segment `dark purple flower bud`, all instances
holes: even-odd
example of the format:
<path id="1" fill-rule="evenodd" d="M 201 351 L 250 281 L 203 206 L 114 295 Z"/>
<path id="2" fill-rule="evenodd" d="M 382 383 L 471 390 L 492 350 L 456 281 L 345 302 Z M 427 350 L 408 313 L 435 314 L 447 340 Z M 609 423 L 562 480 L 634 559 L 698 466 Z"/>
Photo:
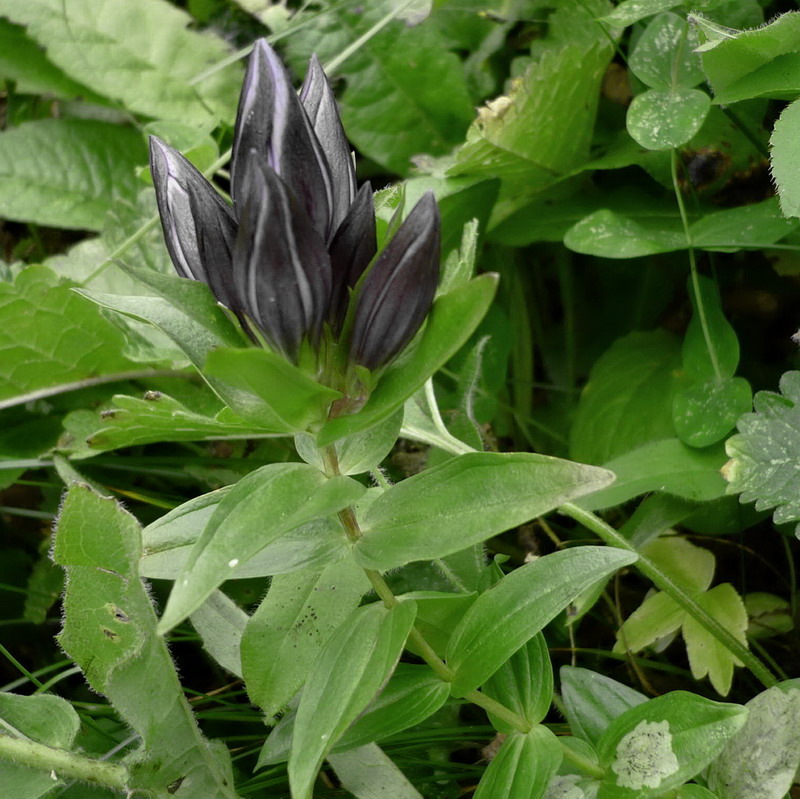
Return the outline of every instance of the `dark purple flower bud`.
<path id="1" fill-rule="evenodd" d="M 232 276 L 232 251 L 236 236 L 237 224 L 231 209 L 214 188 L 185 157 L 155 136 L 150 136 L 150 164 L 164 237 L 170 256 L 179 275 L 207 283 L 218 300 L 230 308 L 235 306 L 231 292 Z"/>
<path id="2" fill-rule="evenodd" d="M 296 363 L 303 338 L 317 341 L 328 308 L 331 288 L 330 262 L 324 242 L 305 212 L 279 175 L 268 164 L 251 157 L 248 170 L 243 179 L 242 205 L 239 211 L 239 231 L 233 254 L 235 291 L 247 316 L 262 333 L 272 348 Z"/>
<path id="3" fill-rule="evenodd" d="M 255 43 L 249 62 L 240 98 L 234 137 L 231 177 L 232 196 L 237 213 L 246 199 L 246 176 L 252 167 L 252 160 L 264 160 L 291 189 L 323 240 L 327 242 L 334 231 L 331 213 L 334 203 L 331 174 L 325 154 L 315 134 L 306 112 L 283 65 L 272 48 L 262 39 Z"/>
<path id="4" fill-rule="evenodd" d="M 387 364 L 409 343 L 422 324 L 431 307 L 435 294 L 439 276 L 440 226 L 439 212 L 433 193 L 428 191 L 418 202 L 380 255 L 367 275 L 358 296 L 349 355 L 353 362 L 372 370 Z"/>
<path id="5" fill-rule="evenodd" d="M 333 201 L 332 216 L 332 233 L 340 226 L 356 196 L 357 187 L 352 153 L 343 129 L 336 102 L 326 76 L 315 53 L 311 57 L 305 79 L 300 91 L 300 99 L 304 107 L 327 160 L 332 178 Z"/>
<path id="6" fill-rule="evenodd" d="M 349 289 L 354 287 L 376 253 L 377 248 L 375 215 L 371 185 L 367 182 L 361 188 L 328 248 L 331 262 L 332 286 L 329 319 L 333 332 L 338 335 L 345 317 L 349 301 Z"/>

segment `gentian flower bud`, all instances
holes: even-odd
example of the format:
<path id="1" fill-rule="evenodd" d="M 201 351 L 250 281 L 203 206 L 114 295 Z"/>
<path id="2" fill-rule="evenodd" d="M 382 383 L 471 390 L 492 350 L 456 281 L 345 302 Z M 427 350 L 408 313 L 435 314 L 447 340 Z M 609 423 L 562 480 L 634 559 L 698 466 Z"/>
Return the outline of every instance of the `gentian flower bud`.
<path id="1" fill-rule="evenodd" d="M 217 299 L 235 313 L 253 339 L 257 330 L 270 347 L 296 364 L 305 340 L 318 352 L 323 340 L 332 342 L 352 364 L 376 370 L 388 364 L 413 338 L 430 309 L 438 280 L 440 218 L 432 193 L 420 200 L 377 259 L 374 204 L 369 182 L 357 190 L 353 160 L 328 81 L 315 55 L 312 59 L 299 96 L 279 58 L 263 39 L 254 44 L 239 101 L 231 163 L 232 209 L 206 179 L 180 154 L 155 137 L 151 137 L 151 170 L 166 244 L 178 275 L 206 282 Z M 325 363 L 345 368 L 340 356 Z M 340 387 L 343 375 L 325 376 Z M 322 337 L 326 323 L 330 332 Z"/>

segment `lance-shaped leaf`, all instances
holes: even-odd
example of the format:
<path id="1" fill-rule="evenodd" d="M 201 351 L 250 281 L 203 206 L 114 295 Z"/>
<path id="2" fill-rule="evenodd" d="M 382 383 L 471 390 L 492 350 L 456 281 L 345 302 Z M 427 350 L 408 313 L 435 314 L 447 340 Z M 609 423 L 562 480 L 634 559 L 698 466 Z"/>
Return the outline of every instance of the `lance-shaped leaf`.
<path id="1" fill-rule="evenodd" d="M 440 223 L 439 213 L 433 193 L 427 192 L 417 203 L 392 239 L 380 255 L 367 276 L 358 297 L 350 353 L 353 361 L 369 369 L 374 369 L 386 364 L 408 344 L 423 322 L 431 307 L 439 278 Z"/>
<path id="2" fill-rule="evenodd" d="M 236 235 L 237 225 L 231 209 L 198 170 L 182 155 L 155 136 L 150 136 L 150 167 L 156 191 L 156 197 L 166 245 L 177 272 L 182 276 L 207 283 L 218 300 L 230 308 L 236 308 L 231 292 L 232 278 L 232 251 Z"/>
<path id="3" fill-rule="evenodd" d="M 245 180 L 239 232 L 233 252 L 235 290 L 244 310 L 274 349 L 295 362 L 302 341 L 306 335 L 317 336 L 328 307 L 331 287 L 330 262 L 322 239 L 284 181 L 270 166 L 253 157 Z"/>
<path id="4" fill-rule="evenodd" d="M 331 211 L 333 204 L 331 176 L 328 163 L 301 102 L 281 61 L 264 39 L 255 42 L 240 96 L 234 139 L 231 175 L 232 196 L 237 210 L 248 197 L 247 176 L 251 169 L 251 161 L 268 163 L 292 189 L 320 235 L 327 241 L 332 232 Z"/>
<path id="5" fill-rule="evenodd" d="M 350 148 L 342 126 L 336 102 L 323 69 L 316 55 L 312 54 L 306 76 L 300 91 L 300 99 L 327 160 L 331 172 L 333 206 L 331 210 L 332 224 L 331 230 L 335 231 L 344 219 L 356 193 L 356 183 L 355 170 Z"/>
<path id="6" fill-rule="evenodd" d="M 339 333 L 346 314 L 349 301 L 349 290 L 354 287 L 376 253 L 377 248 L 375 215 L 371 184 L 366 182 L 356 196 L 349 211 L 336 232 L 328 248 L 331 263 L 332 285 L 329 318 L 334 333 Z"/>

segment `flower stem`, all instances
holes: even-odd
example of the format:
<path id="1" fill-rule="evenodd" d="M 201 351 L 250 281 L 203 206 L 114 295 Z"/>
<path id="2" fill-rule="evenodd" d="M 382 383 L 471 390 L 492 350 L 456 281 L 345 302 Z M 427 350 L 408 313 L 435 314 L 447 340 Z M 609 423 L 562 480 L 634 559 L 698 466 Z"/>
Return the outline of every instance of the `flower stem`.
<path id="1" fill-rule="evenodd" d="M 105 762 L 25 739 L 12 737 L 7 735 L 0 735 L 0 759 L 10 761 L 15 764 L 44 771 L 51 772 L 54 777 L 58 776 L 85 781 L 119 791 L 125 791 L 129 778 L 128 770 L 124 766 Z"/>
<path id="2" fill-rule="evenodd" d="M 559 512 L 574 519 L 596 534 L 608 545 L 634 552 L 638 555 L 638 559 L 633 565 L 659 589 L 669 596 L 735 656 L 767 687 L 775 686 L 778 682 L 767 667 L 735 637 L 692 598 L 687 594 L 663 571 L 649 558 L 640 552 L 612 527 L 598 516 L 571 503 L 567 503 L 559 507 Z"/>

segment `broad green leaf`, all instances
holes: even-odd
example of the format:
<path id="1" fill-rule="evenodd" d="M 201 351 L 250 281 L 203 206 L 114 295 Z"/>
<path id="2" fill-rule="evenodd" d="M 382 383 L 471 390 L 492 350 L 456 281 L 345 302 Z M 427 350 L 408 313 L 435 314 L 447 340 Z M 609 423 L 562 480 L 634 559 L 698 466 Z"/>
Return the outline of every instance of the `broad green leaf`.
<path id="1" fill-rule="evenodd" d="M 724 469 L 729 494 L 739 494 L 742 502 L 755 502 L 756 511 L 775 508 L 774 517 L 776 524 L 800 520 L 797 465 L 800 460 L 800 409 L 796 406 L 800 398 L 800 372 L 786 372 L 780 380 L 780 394 L 765 391 L 757 393 L 754 399 L 755 412 L 743 415 L 737 425 L 739 433 L 726 441 L 726 452 L 731 459 Z"/>
<path id="2" fill-rule="evenodd" d="M 261 707 L 266 717 L 270 718 L 283 709 L 303 684 L 319 652 L 331 635 L 356 607 L 369 586 L 366 576 L 350 559 L 342 559 L 323 568 L 313 568 L 275 577 L 266 596 L 248 623 L 242 642 L 242 665 L 248 693 L 253 702 Z"/>
<path id="3" fill-rule="evenodd" d="M 702 306 L 702 320 L 692 282 L 689 282 L 693 311 L 693 315 L 686 333 L 683 345 L 683 368 L 687 375 L 695 380 L 701 381 L 732 377 L 735 373 L 739 360 L 739 345 L 736 333 L 724 315 L 718 288 L 712 279 L 704 276 L 697 276 Z"/>
<path id="4" fill-rule="evenodd" d="M 356 501 L 366 488 L 347 477 L 327 478 L 317 470 L 305 464 L 270 464 L 247 475 L 222 499 L 191 551 L 181 576 L 177 579 L 159 624 L 159 632 L 163 634 L 199 607 L 215 588 L 233 575 L 239 566 L 291 529 L 321 517 L 331 514 Z"/>
<path id="5" fill-rule="evenodd" d="M 561 690 L 565 714 L 572 733 L 593 746 L 597 743 L 609 724 L 616 718 L 629 709 L 647 701 L 647 697 L 639 692 L 602 674 L 582 668 L 566 666 L 560 668 Z"/>
<path id="6" fill-rule="evenodd" d="M 415 608 L 412 602 L 406 602 L 387 609 L 378 603 L 356 609 L 327 641 L 309 674 L 298 709 L 288 770 L 293 799 L 310 799 L 316 774 L 326 755 L 347 727 L 358 717 L 394 669 L 414 620 Z"/>
<path id="7" fill-rule="evenodd" d="M 676 796 L 676 799 L 720 799 L 717 795 L 701 785 L 695 784 L 687 784 L 678 789 Z"/>
<path id="8" fill-rule="evenodd" d="M 688 692 L 674 691 L 633 707 L 612 721 L 598 743 L 600 762 L 607 770 L 599 796 L 607 795 L 627 799 L 643 799 L 661 795 L 677 788 L 697 774 L 718 756 L 728 739 L 735 735 L 745 722 L 747 711 L 739 705 L 717 703 Z"/>
<path id="9" fill-rule="evenodd" d="M 236 799 L 227 751 L 206 741 L 198 729 L 166 647 L 166 643 L 156 634 L 156 618 L 146 586 L 141 582 L 136 568 L 140 554 L 140 528 L 135 519 L 110 498 L 101 497 L 84 484 L 74 482 L 68 491 L 59 517 L 53 556 L 55 561 L 66 569 L 68 579 L 64 602 L 64 627 L 58 639 L 63 649 L 82 669 L 92 689 L 104 694 L 128 725 L 140 735 L 143 758 L 133 770 L 132 790 L 163 792 L 177 780 L 183 780 L 175 797 L 203 795 Z M 169 753 L 169 757 L 147 758 L 152 753 Z"/>
<path id="10" fill-rule="evenodd" d="M 594 799 L 597 795 L 598 784 L 596 780 L 573 773 L 554 776 L 542 798 L 543 799 Z M 559 736 L 559 743 L 563 746 L 568 746 L 569 736 Z M 563 771 L 568 761 L 562 762 L 561 768 Z"/>
<path id="11" fill-rule="evenodd" d="M 310 425 L 324 422 L 328 406 L 342 394 L 318 383 L 280 355 L 261 349 L 252 348 L 246 349 L 219 348 L 208 354 L 205 366 L 205 374 L 260 397 L 287 429 L 294 431 L 306 430 Z"/>
<path id="12" fill-rule="evenodd" d="M 505 662 L 487 681 L 483 687 L 484 692 L 518 714 L 532 725 L 542 721 L 549 710 L 553 697 L 553 675 L 549 652 L 544 636 L 539 632 Z M 504 733 L 511 733 L 513 728 L 507 723 L 489 714 L 490 719 L 497 730 Z"/>
<path id="13" fill-rule="evenodd" d="M 67 119 L 47 119 L 28 122 L 0 134 L 0 215 L 8 219 L 70 229 L 101 230 L 115 195 L 135 196 L 137 184 L 134 169 L 146 161 L 146 149 L 142 137 L 135 129 L 95 120 Z"/>
<path id="14" fill-rule="evenodd" d="M 399 664 L 386 686 L 377 697 L 342 736 L 337 746 L 337 750 L 349 749 L 387 738 L 419 724 L 438 710 L 450 696 L 449 685 L 436 676 L 427 665 Z"/>
<path id="15" fill-rule="evenodd" d="M 736 657 L 692 617 L 687 614 L 683 626 L 683 635 L 693 677 L 698 680 L 708 676 L 713 687 L 722 696 L 727 696 L 730 691 L 733 675 L 734 667 L 743 665 Z M 748 621 L 747 613 L 743 601 L 731 583 L 722 583 L 696 597 L 698 604 L 710 615 L 746 646 L 746 632 Z"/>
<path id="16" fill-rule="evenodd" d="M 649 150 L 668 150 L 685 145 L 699 130 L 705 120 L 711 106 L 711 100 L 705 92 L 694 89 L 679 89 L 671 91 L 650 89 L 634 98 L 628 109 L 626 120 L 627 129 L 631 137 L 639 144 Z"/>
<path id="17" fill-rule="evenodd" d="M 439 558 L 458 551 L 554 509 L 565 502 L 608 485 L 613 477 L 604 470 L 542 455 L 527 453 L 469 453 L 452 459 L 401 482 L 384 492 L 365 513 L 362 522 L 362 536 L 354 547 L 355 558 L 366 568 L 388 570 L 413 561 Z"/>
<path id="18" fill-rule="evenodd" d="M 561 763 L 562 757 L 561 747 L 555 735 L 543 725 L 536 725 L 526 735 L 515 730 L 507 737 L 484 773 L 474 795 L 475 799 L 494 799 L 499 796 L 508 799 L 538 799 L 543 796 L 545 789 Z"/>
<path id="19" fill-rule="evenodd" d="M 125 340 L 115 326 L 109 323 L 95 307 L 58 280 L 51 270 L 40 266 L 31 266 L 24 269 L 13 283 L 0 281 L 0 400 L 10 405 L 25 401 L 24 396 L 32 391 L 54 389 L 92 377 L 129 371 L 134 365 L 120 354 Z"/>
<path id="20" fill-rule="evenodd" d="M 191 441 L 212 439 L 251 438 L 275 434 L 268 428 L 260 428 L 257 424 L 240 419 L 231 413 L 208 416 L 192 411 L 176 399 L 157 391 L 147 391 L 142 398 L 116 394 L 112 400 L 113 405 L 97 413 L 92 411 L 78 411 L 66 422 L 67 429 L 81 434 L 81 440 L 61 448 L 71 450 L 79 454 L 112 450 L 144 443 L 168 441 Z"/>
<path id="21" fill-rule="evenodd" d="M 397 598 L 403 601 L 412 600 L 418 608 L 415 626 L 422 634 L 426 641 L 437 654 L 444 657 L 449 639 L 453 630 L 476 598 L 476 593 L 451 593 L 429 590 L 418 590 L 402 594 Z M 436 566 L 441 570 L 447 570 L 450 576 L 454 573 L 445 561 L 437 561 Z M 421 654 L 412 640 L 407 645 L 408 650 L 416 654 Z"/>
<path id="22" fill-rule="evenodd" d="M 626 551 L 600 547 L 585 546 L 561 551 L 544 556 L 513 571 L 477 599 L 454 631 L 449 643 L 447 661 L 455 676 L 451 690 L 455 696 L 462 696 L 482 684 L 507 660 L 584 590 L 602 578 L 635 561 L 636 555 Z"/>
<path id="23" fill-rule="evenodd" d="M 681 385 L 676 377 L 680 367 L 678 340 L 663 330 L 644 332 L 634 332 L 618 340 L 594 363 L 588 381 L 581 394 L 570 435 L 570 455 L 577 461 L 599 464 L 625 453 L 647 442 L 671 436 L 674 432 L 671 411 L 672 398 Z"/>
<path id="24" fill-rule="evenodd" d="M 421 795 L 390 758 L 375 744 L 368 744 L 357 749 L 342 753 L 328 755 L 328 761 L 336 774 L 342 786 L 359 799 L 419 799 L 424 799 Z"/>
<path id="25" fill-rule="evenodd" d="M 679 4 L 672 0 L 622 0 L 611 13 L 601 18 L 600 21 L 608 24 L 628 26 L 642 19 L 672 8 Z"/>
<path id="26" fill-rule="evenodd" d="M 70 703 L 59 697 L 48 694 L 26 696 L 0 691 L 0 726 L 3 735 L 11 735 L 29 739 L 59 749 L 71 749 L 80 726 L 80 719 Z M 16 799 L 37 799 L 63 783 L 56 775 L 56 771 L 38 770 L 25 767 L 5 760 L 1 765 L 3 790 Z"/>
<path id="27" fill-rule="evenodd" d="M 192 80 L 230 54 L 230 50 L 221 39 L 211 34 L 202 34 L 186 29 L 191 19 L 185 12 L 162 0 L 139 0 L 134 4 L 122 4 L 114 0 L 33 0 L 22 4 L 11 0 L 0 0 L 0 15 L 27 27 L 28 34 L 46 49 L 49 59 L 69 76 L 102 95 L 118 101 L 131 111 L 150 117 L 185 121 L 230 120 L 234 114 L 241 72 L 237 65 L 229 66 L 197 82 Z"/>
<path id="28" fill-rule="evenodd" d="M 641 547 L 641 552 L 652 561 L 677 585 L 689 594 L 694 595 L 707 590 L 711 584 L 715 572 L 716 562 L 714 554 L 709 550 L 694 544 L 684 537 L 676 535 L 662 535 Z"/>
<path id="29" fill-rule="evenodd" d="M 720 471 L 725 462 L 725 454 L 721 446 L 699 449 L 690 448 L 674 438 L 649 443 L 605 463 L 604 467 L 613 472 L 617 478 L 614 484 L 576 502 L 582 507 L 591 510 L 613 507 L 637 496 L 654 491 L 661 491 L 694 502 L 705 502 L 724 496 L 725 482 Z"/>
<path id="30" fill-rule="evenodd" d="M 711 765 L 708 776 L 709 786 L 720 799 L 782 799 L 790 789 L 800 762 L 800 726 L 797 722 L 800 717 L 800 690 L 789 683 L 784 683 L 759 694 L 747 703 L 748 717 L 740 731 L 728 741 L 720 756 Z"/>
<path id="31" fill-rule="evenodd" d="M 344 436 L 362 430 L 387 418 L 423 385 L 427 379 L 445 364 L 467 341 L 486 313 L 494 296 L 498 278 L 496 274 L 486 273 L 438 298 L 434 304 L 418 343 L 387 369 L 365 405 L 357 414 L 335 418 L 326 423 L 317 437 L 319 447 L 325 446 Z"/>
<path id="32" fill-rule="evenodd" d="M 590 214 L 574 224 L 564 235 L 564 244 L 573 251 L 605 258 L 632 258 L 678 250 L 686 247 L 686 237 L 679 219 L 664 220 L 660 218 L 637 220 L 619 214 L 610 210 L 603 209 Z"/>
<path id="33" fill-rule="evenodd" d="M 634 75 L 651 88 L 663 90 L 692 89 L 703 81 L 704 77 L 698 57 L 694 51 L 699 44 L 697 31 L 688 25 L 686 20 L 671 12 L 660 14 L 650 21 L 642 34 L 638 39 L 628 59 L 628 66 Z"/>
<path id="34" fill-rule="evenodd" d="M 786 216 L 800 217 L 800 147 L 798 147 L 798 131 L 800 127 L 800 101 L 795 101 L 784 108 L 774 126 L 770 141 L 771 153 L 771 173 L 777 187 L 781 210 Z"/>
<path id="35" fill-rule="evenodd" d="M 718 104 L 728 104 L 755 97 L 769 97 L 774 99 L 795 100 L 800 90 L 800 52 L 797 47 L 797 41 L 800 34 L 800 12 L 793 11 L 779 15 L 769 24 L 752 30 L 738 31 L 724 29 L 702 48 L 702 62 L 704 71 L 714 91 L 714 101 Z M 705 31 L 707 21 L 698 15 L 692 16 L 702 21 Z"/>
<path id="36" fill-rule="evenodd" d="M 617 634 L 617 642 L 613 650 L 620 653 L 627 651 L 637 652 L 663 639 L 668 639 L 680 629 L 686 618 L 686 613 L 668 594 L 659 591 L 651 594 L 645 598 L 641 604 L 625 621 Z"/>
<path id="37" fill-rule="evenodd" d="M 411 29 L 398 20 L 387 25 L 365 40 L 336 71 L 347 83 L 340 100 L 343 122 L 349 138 L 360 152 L 397 174 L 407 175 L 411 158 L 422 153 L 442 156 L 461 141 L 472 117 L 472 103 L 467 91 L 461 62 L 455 54 L 447 51 L 444 41 L 435 27 L 427 22 Z M 391 4 L 377 1 L 357 9 L 351 6 L 335 7 L 302 30 L 297 30 L 287 41 L 287 50 L 293 64 L 302 72 L 310 55 L 315 51 L 323 62 L 337 56 L 388 12 Z M 391 126 L 381 122 L 392 119 Z"/>
<path id="38" fill-rule="evenodd" d="M 17 92 L 25 94 L 40 94 L 49 95 L 68 100 L 80 98 L 94 102 L 103 102 L 102 98 L 95 94 L 85 86 L 71 79 L 49 60 L 46 53 L 29 37 L 21 26 L 14 25 L 4 19 L 0 19 L 0 77 L 14 82 Z"/>
<path id="39" fill-rule="evenodd" d="M 222 498 L 230 492 L 231 488 L 226 487 L 186 502 L 146 527 L 142 535 L 143 552 L 139 568 L 144 577 L 175 580 L 183 571 L 192 548 L 202 533 Z M 232 578 L 248 578 L 278 575 L 313 567 L 322 569 L 324 565 L 340 559 L 347 550 L 347 542 L 340 523 L 332 517 L 323 517 L 298 526 L 267 545 L 251 558 L 241 563 Z"/>
<path id="40" fill-rule="evenodd" d="M 679 391 L 673 398 L 673 419 L 676 433 L 683 443 L 696 447 L 705 447 L 716 443 L 726 437 L 742 414 L 750 411 L 752 406 L 752 393 L 749 383 L 743 378 L 725 378 L 720 381 L 710 380 L 693 384 Z"/>
<path id="41" fill-rule="evenodd" d="M 246 612 L 222 592 L 216 590 L 208 598 L 190 617 L 193 626 L 202 639 L 204 647 L 211 657 L 221 666 L 238 677 L 242 677 L 242 666 L 240 652 L 242 637 L 249 618 Z"/>
<path id="42" fill-rule="evenodd" d="M 778 241 L 795 229 L 799 223 L 795 220 L 788 220 L 783 215 L 777 199 L 773 197 L 763 201 L 735 208 L 726 209 L 707 214 L 690 225 L 690 235 L 694 246 L 702 249 L 734 252 L 739 247 L 747 247 L 762 248 Z"/>

